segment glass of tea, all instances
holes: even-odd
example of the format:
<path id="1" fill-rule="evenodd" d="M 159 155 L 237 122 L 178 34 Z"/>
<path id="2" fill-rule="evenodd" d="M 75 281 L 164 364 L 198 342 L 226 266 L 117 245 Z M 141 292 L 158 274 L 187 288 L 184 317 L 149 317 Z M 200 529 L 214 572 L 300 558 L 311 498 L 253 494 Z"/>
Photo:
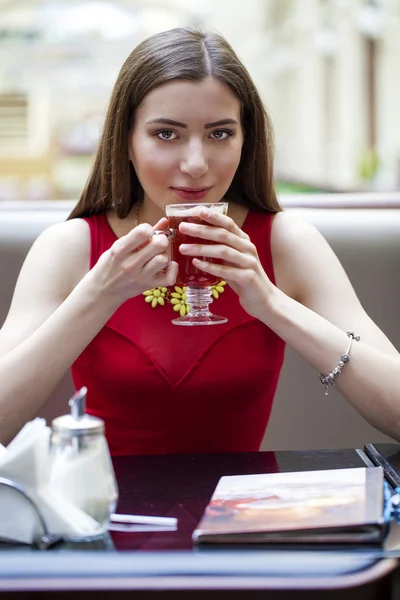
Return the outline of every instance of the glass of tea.
<path id="1" fill-rule="evenodd" d="M 216 285 L 221 281 L 221 277 L 217 277 L 200 270 L 193 265 L 193 256 L 187 256 L 180 253 L 179 248 L 180 244 L 213 244 L 214 242 L 186 235 L 179 230 L 180 223 L 185 221 L 191 223 L 211 225 L 199 217 L 201 209 L 215 210 L 226 216 L 228 209 L 228 203 L 223 202 L 216 203 L 172 204 L 165 207 L 171 242 L 171 259 L 178 263 L 178 272 L 176 284 L 181 287 L 185 287 L 186 301 L 189 307 L 189 312 L 185 315 L 172 320 L 172 324 L 186 326 L 211 325 L 226 323 L 228 319 L 214 314 L 209 310 L 209 304 L 213 301 L 211 286 Z M 213 263 L 223 264 L 221 259 L 198 257 Z"/>

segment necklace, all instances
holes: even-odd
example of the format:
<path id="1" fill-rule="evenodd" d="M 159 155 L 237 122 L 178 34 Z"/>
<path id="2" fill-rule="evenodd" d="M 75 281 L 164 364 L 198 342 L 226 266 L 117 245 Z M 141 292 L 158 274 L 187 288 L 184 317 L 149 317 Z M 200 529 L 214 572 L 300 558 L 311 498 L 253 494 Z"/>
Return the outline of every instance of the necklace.
<path id="1" fill-rule="evenodd" d="M 144 298 L 146 303 L 154 309 L 159 306 L 164 307 L 166 303 L 172 306 L 173 311 L 178 312 L 182 317 L 189 313 L 190 307 L 187 303 L 186 287 L 174 286 L 170 288 L 164 287 L 158 287 L 147 290 L 143 293 Z M 217 300 L 225 290 L 226 283 L 224 280 L 211 287 L 213 299 Z"/>
<path id="2" fill-rule="evenodd" d="M 139 216 L 141 205 L 143 201 L 141 198 L 136 204 L 135 211 L 134 216 L 135 214 L 134 223 L 134 227 L 137 227 L 139 224 Z"/>

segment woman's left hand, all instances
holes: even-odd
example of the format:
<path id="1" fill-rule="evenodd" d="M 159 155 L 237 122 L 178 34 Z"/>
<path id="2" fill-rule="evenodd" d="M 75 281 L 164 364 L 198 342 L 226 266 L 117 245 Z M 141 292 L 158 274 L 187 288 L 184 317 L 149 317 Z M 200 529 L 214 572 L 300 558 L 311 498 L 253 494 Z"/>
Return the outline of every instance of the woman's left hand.
<path id="1" fill-rule="evenodd" d="M 268 308 L 271 296 L 275 287 L 271 282 L 263 269 L 259 260 L 256 248 L 246 233 L 241 230 L 231 218 L 211 210 L 203 209 L 200 214 L 201 218 L 212 226 L 183 222 L 179 226 L 180 231 L 187 235 L 212 241 L 214 244 L 181 244 L 179 249 L 182 254 L 188 256 L 221 259 L 224 264 L 216 264 L 197 258 L 193 258 L 194 266 L 205 272 L 225 280 L 238 295 L 241 304 L 247 313 L 260 319 Z"/>

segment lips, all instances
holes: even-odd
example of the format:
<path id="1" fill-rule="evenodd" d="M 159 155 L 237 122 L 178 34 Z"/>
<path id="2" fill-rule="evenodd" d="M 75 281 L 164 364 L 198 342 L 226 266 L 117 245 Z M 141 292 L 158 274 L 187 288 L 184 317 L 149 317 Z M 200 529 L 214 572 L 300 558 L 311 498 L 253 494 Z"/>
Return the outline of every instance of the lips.
<path id="1" fill-rule="evenodd" d="M 187 192 L 191 192 L 195 193 L 211 189 L 211 186 L 207 187 L 194 188 L 188 187 L 173 187 L 174 190 L 184 191 Z"/>
<path id="2" fill-rule="evenodd" d="M 201 188 L 176 187 L 171 187 L 172 191 L 181 198 L 187 200 L 200 200 L 206 196 L 211 189 L 211 187 Z"/>

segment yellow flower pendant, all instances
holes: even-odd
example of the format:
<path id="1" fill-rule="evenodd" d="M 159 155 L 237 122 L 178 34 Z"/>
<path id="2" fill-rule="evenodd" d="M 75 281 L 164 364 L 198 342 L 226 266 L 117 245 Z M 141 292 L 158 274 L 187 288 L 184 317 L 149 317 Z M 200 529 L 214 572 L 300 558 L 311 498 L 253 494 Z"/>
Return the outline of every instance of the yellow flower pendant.
<path id="1" fill-rule="evenodd" d="M 154 308 L 159 305 L 164 306 L 166 294 L 168 293 L 168 289 L 165 287 L 156 287 L 158 288 L 153 288 L 142 293 L 145 297 L 145 302 L 151 304 L 152 308 Z"/>
<path id="2" fill-rule="evenodd" d="M 190 307 L 187 303 L 186 287 L 174 286 L 173 291 L 165 287 L 158 287 L 147 290 L 142 294 L 145 296 L 145 302 L 151 305 L 152 309 L 158 306 L 163 306 L 167 303 L 171 304 L 174 311 L 179 313 L 181 317 L 182 317 L 189 313 Z M 214 299 L 218 299 L 219 297 L 225 290 L 226 281 L 223 280 L 215 285 L 211 286 L 212 295 Z"/>
<path id="3" fill-rule="evenodd" d="M 190 307 L 186 302 L 187 298 L 186 291 L 186 287 L 174 286 L 174 292 L 170 292 L 170 297 L 169 301 L 173 308 L 174 312 L 179 312 L 182 317 L 189 313 Z"/>

